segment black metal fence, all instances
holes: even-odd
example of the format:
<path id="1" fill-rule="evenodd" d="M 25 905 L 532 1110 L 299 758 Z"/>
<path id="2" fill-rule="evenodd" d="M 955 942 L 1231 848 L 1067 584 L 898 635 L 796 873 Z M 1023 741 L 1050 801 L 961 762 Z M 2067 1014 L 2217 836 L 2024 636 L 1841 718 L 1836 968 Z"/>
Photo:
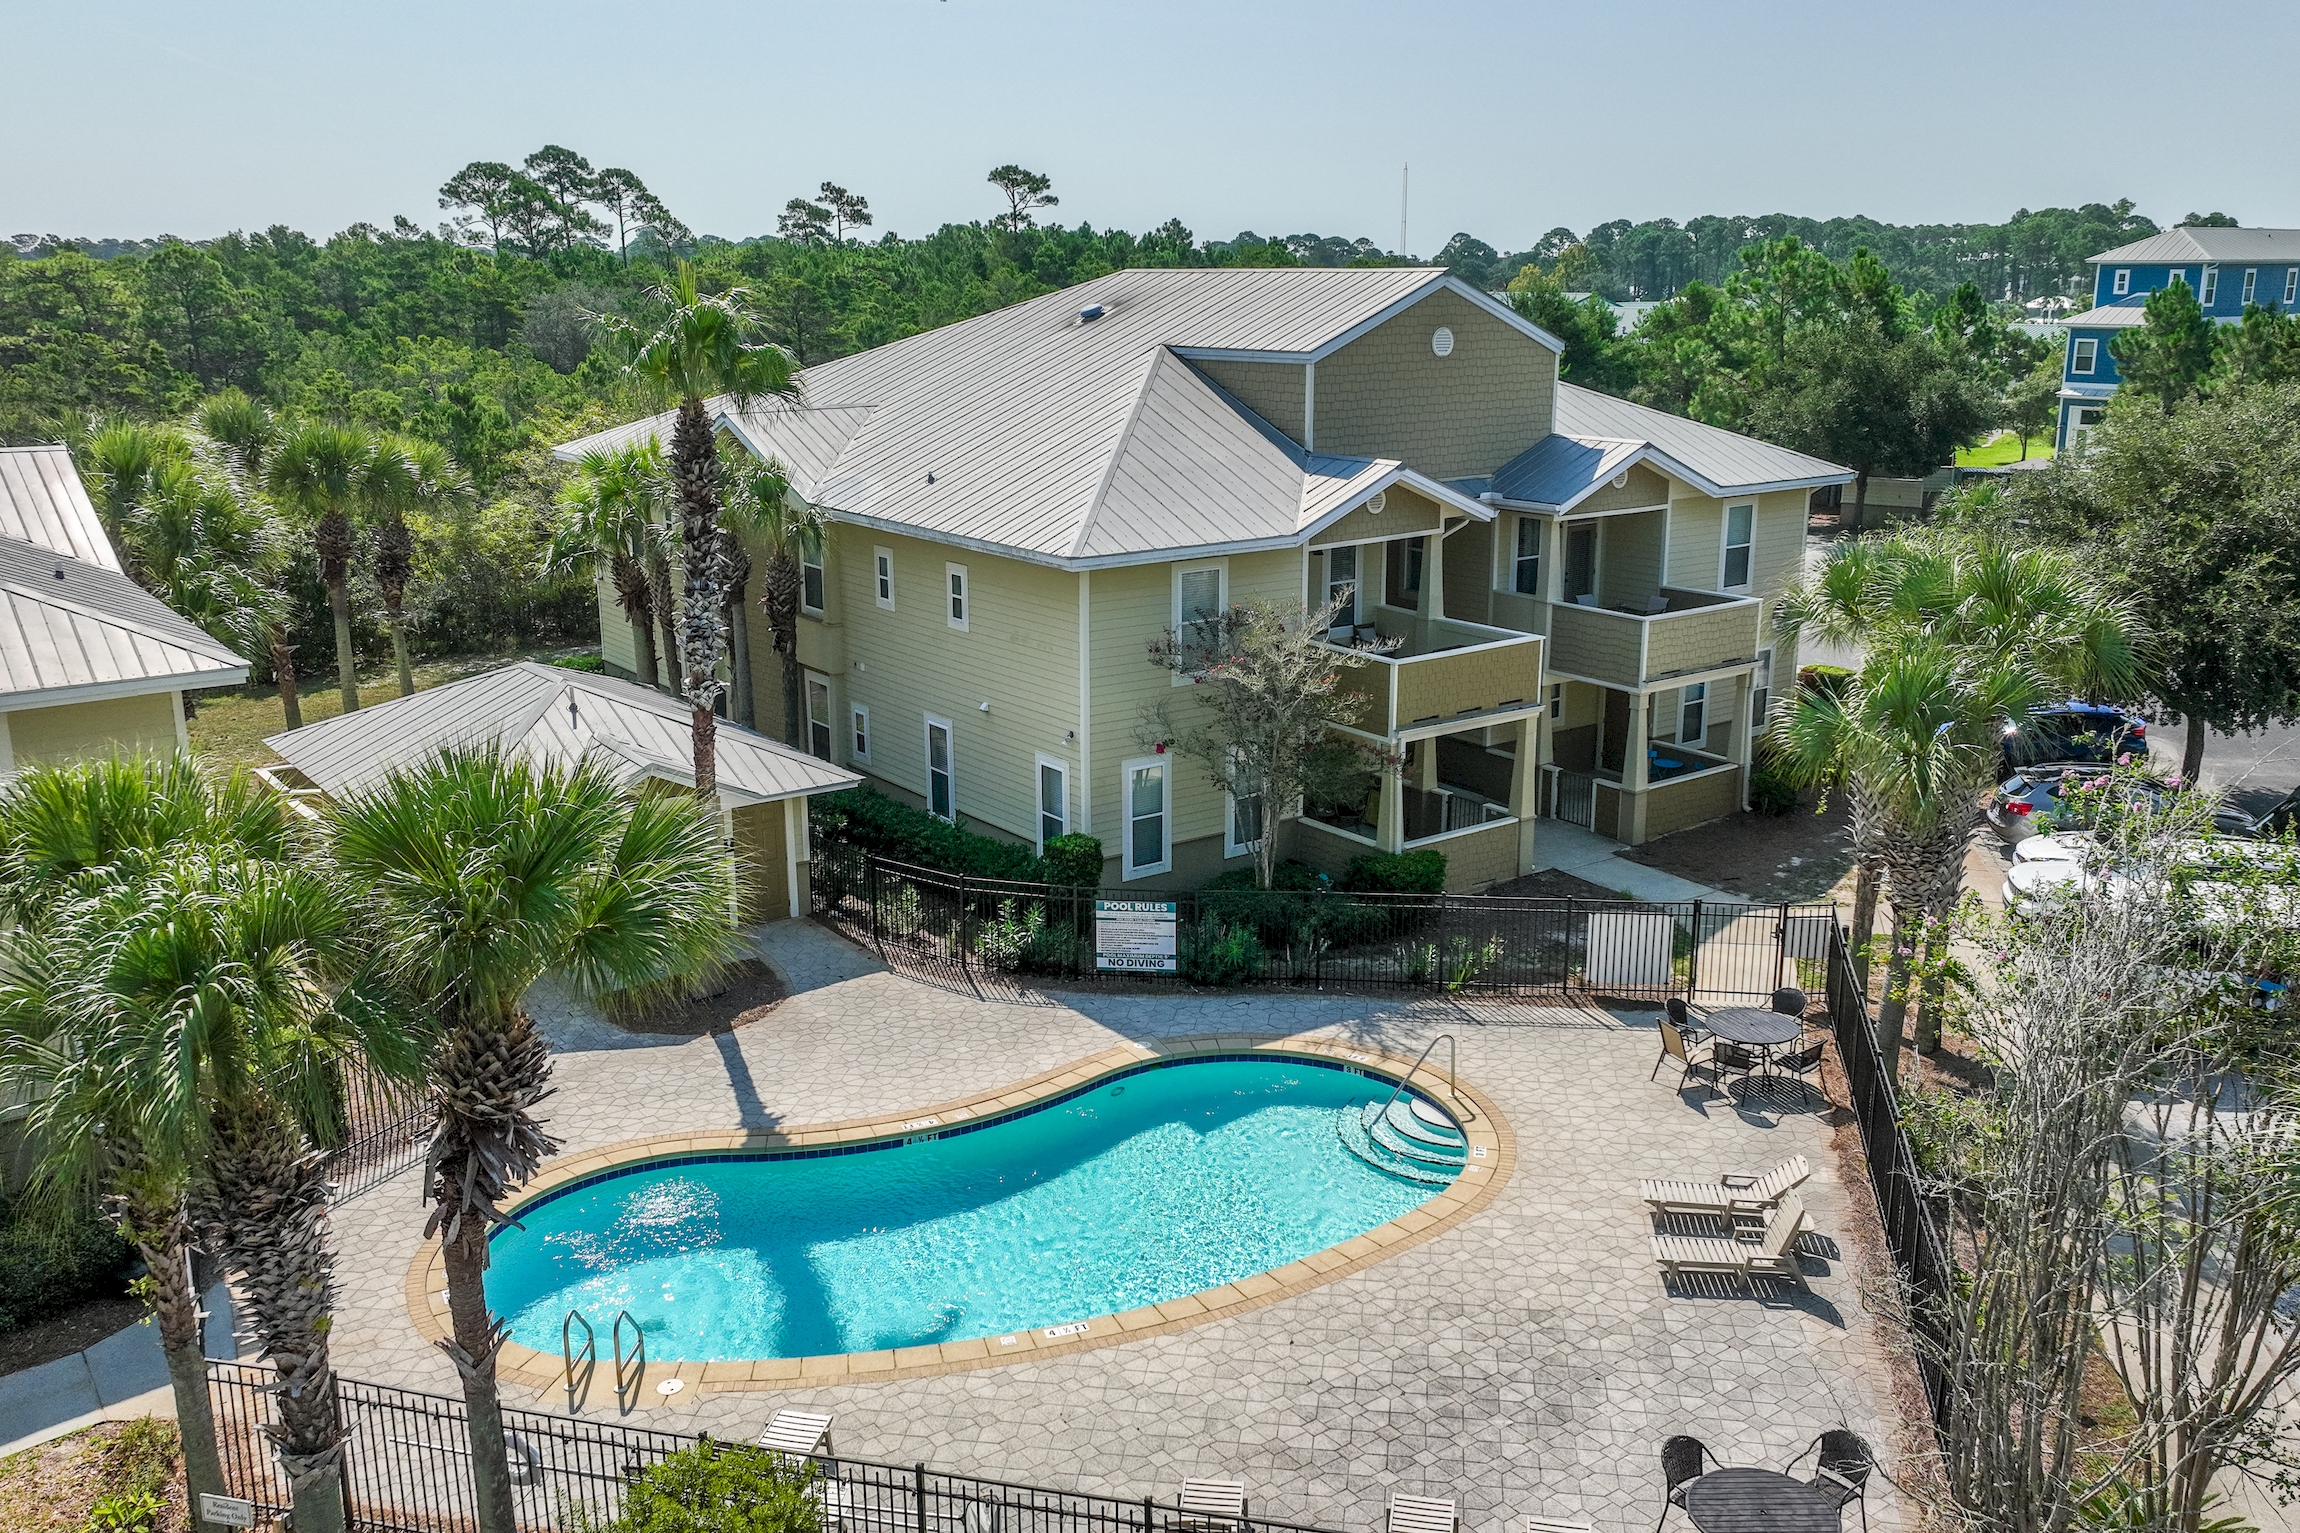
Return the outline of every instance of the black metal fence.
<path id="1" fill-rule="evenodd" d="M 1854 965 L 1842 930 L 1833 928 L 1826 973 L 1827 1005 L 1882 1224 L 1899 1275 L 1929 1407 L 1937 1430 L 1947 1431 L 1950 1408 L 1946 1377 L 1936 1362 L 1945 1352 L 1947 1307 L 1954 1290 L 1954 1273 L 1945 1244 L 1923 1196 L 1913 1150 L 1901 1124 L 1895 1084 L 1887 1070 L 1869 1010 L 1864 981 Z"/>
<path id="2" fill-rule="evenodd" d="M 1334 889 L 1157 891 L 1109 890 L 975 878 L 885 860 L 852 847 L 817 845 L 812 866 L 813 914 L 896 967 L 973 981 L 1138 981 L 1157 972 L 1202 985 L 1453 991 L 1511 996 L 1575 993 L 1642 999 L 1698 995 L 1721 999 L 1769 997 L 1783 983 L 1817 986 L 1836 918 L 1833 906 L 1357 893 Z M 1097 945 L 1097 903 L 1172 903 L 1172 967 L 1110 966 Z"/>
<path id="3" fill-rule="evenodd" d="M 1183 1533 L 1183 1524 L 1198 1522 L 1169 1501 L 1125 1499 L 934 1471 L 922 1463 L 902 1465 L 824 1455 L 813 1460 L 825 1525 L 881 1533 Z M 460 1399 L 342 1380 L 339 1389 L 346 1439 L 343 1465 L 349 1527 L 356 1533 L 464 1533 L 475 1528 L 465 1407 Z M 503 1417 L 520 1527 L 538 1533 L 598 1527 L 619 1515 L 630 1483 L 650 1466 L 702 1440 L 683 1434 L 506 1409 Z M 268 1517 L 285 1513 L 289 1498 L 262 1431 L 272 1408 L 265 1369 L 214 1361 L 208 1374 L 228 1494 L 249 1499 Z M 1240 1524 L 1240 1533 L 1325 1533 L 1316 1527 L 1258 1516 Z M 763 1451 L 729 1443 L 720 1452 Z"/>
<path id="4" fill-rule="evenodd" d="M 331 1152 L 326 1168 L 334 1187 L 333 1200 L 339 1203 L 375 1187 L 422 1161 L 432 1125 L 432 1108 L 421 1092 L 395 1085 L 361 1068 L 347 1072 L 345 1091 L 346 1142 Z"/>

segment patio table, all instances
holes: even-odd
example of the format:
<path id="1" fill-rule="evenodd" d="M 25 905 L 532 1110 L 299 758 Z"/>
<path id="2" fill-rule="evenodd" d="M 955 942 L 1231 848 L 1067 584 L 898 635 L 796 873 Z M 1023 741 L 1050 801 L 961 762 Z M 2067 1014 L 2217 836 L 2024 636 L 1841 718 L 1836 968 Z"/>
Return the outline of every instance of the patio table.
<path id="1" fill-rule="evenodd" d="M 1797 1042 L 1803 1034 L 1802 1019 L 1767 1010 L 1752 1008 L 1722 1008 L 1705 1014 L 1695 1022 L 1702 1030 L 1741 1044 L 1768 1049 Z"/>
<path id="2" fill-rule="evenodd" d="M 1684 1486 L 1683 1505 L 1700 1533 L 1840 1533 L 1840 1510 L 1836 1503 L 1800 1480 L 1773 1471 L 1751 1468 L 1726 1468 L 1710 1472 Z"/>

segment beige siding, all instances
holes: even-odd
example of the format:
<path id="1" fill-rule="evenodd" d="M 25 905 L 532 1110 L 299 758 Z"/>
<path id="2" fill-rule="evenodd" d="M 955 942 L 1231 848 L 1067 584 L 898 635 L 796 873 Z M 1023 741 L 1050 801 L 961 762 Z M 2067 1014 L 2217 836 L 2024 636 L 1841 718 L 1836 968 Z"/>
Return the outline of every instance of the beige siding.
<path id="1" fill-rule="evenodd" d="M 1314 445 L 1319 451 L 1397 458 L 1438 479 L 1489 473 L 1553 430 L 1556 354 L 1458 294 L 1439 291 L 1316 364 Z M 1453 331 L 1452 354 L 1441 359 L 1432 352 L 1432 333 L 1441 325 Z"/>
<path id="2" fill-rule="evenodd" d="M 1526 632 L 1547 633 L 1549 628 L 1549 603 L 1538 598 L 1509 591 L 1496 591 L 1491 594 L 1489 622 L 1495 626 L 1511 628 Z"/>
<path id="3" fill-rule="evenodd" d="M 1806 535 L 1808 491 L 1797 490 L 1770 493 L 1759 497 L 1752 549 L 1752 594 L 1771 596 L 1781 593 L 1800 579 Z"/>
<path id="4" fill-rule="evenodd" d="M 6 715 L 11 755 L 16 769 L 43 762 L 58 762 L 118 755 L 164 755 L 178 749 L 178 693 L 160 692 L 140 696 L 9 711 Z"/>
<path id="5" fill-rule="evenodd" d="M 1489 621 L 1496 524 L 1470 522 L 1445 539 L 1443 550 L 1443 615 L 1478 622 Z"/>
<path id="6" fill-rule="evenodd" d="M 1644 839 L 1650 840 L 1739 811 L 1741 774 L 1737 771 L 1720 771 L 1711 775 L 1658 785 L 1642 795 L 1644 802 Z"/>
<path id="7" fill-rule="evenodd" d="M 1194 364 L 1209 378 L 1298 444 L 1303 440 L 1304 420 L 1305 367 L 1301 364 L 1205 361 Z"/>
<path id="8" fill-rule="evenodd" d="M 1618 488 L 1608 483 L 1574 506 L 1572 514 L 1577 515 L 1666 505 L 1670 498 L 1671 480 L 1644 464 L 1636 464 L 1627 471 L 1627 482 Z"/>
<path id="9" fill-rule="evenodd" d="M 749 923 L 781 919 L 791 915 L 784 803 L 776 802 L 735 808 L 731 815 L 738 874 L 740 920 Z"/>
<path id="10" fill-rule="evenodd" d="M 1518 876 L 1519 825 L 1513 821 L 1461 832 L 1427 846 L 1444 854 L 1447 860 L 1444 888 L 1449 893 L 1477 892 Z"/>
<path id="11" fill-rule="evenodd" d="M 1668 584 L 1688 589 L 1712 592 L 1718 588 L 1722 547 L 1722 502 L 1679 487 L 1671 502 L 1668 573 Z"/>
<path id="12" fill-rule="evenodd" d="M 1392 485 L 1384 493 L 1384 510 L 1377 514 L 1362 507 L 1352 511 L 1314 538 L 1315 546 L 1323 547 L 1436 532 L 1439 527 L 1439 508 L 1435 501 L 1402 485 Z"/>
<path id="13" fill-rule="evenodd" d="M 1622 686 L 1636 686 L 1640 680 L 1641 621 L 1626 615 L 1562 604 L 1550 608 L 1549 668 L 1581 677 Z"/>
<path id="14" fill-rule="evenodd" d="M 596 589 L 599 612 L 602 658 L 609 672 L 625 678 L 633 678 L 636 672 L 636 646 L 628 619 L 615 599 L 611 585 L 601 582 Z"/>
<path id="15" fill-rule="evenodd" d="M 1610 517 L 1600 522 L 1599 573 L 1599 598 L 1604 605 L 1642 608 L 1643 602 L 1657 592 L 1662 581 L 1663 544 L 1666 534 L 1666 511 Z"/>
<path id="16" fill-rule="evenodd" d="M 1510 644 L 1434 654 L 1393 662 L 1376 662 L 1381 669 L 1393 664 L 1398 671 L 1396 727 L 1530 703 L 1539 695 L 1541 641 L 1529 640 Z"/>
<path id="17" fill-rule="evenodd" d="M 1680 487 L 1671 501 L 1668 584 L 1704 591 L 1718 590 L 1722 571 L 1724 512 L 1727 501 L 1703 496 Z M 1758 507 L 1752 533 L 1752 578 L 1749 594 L 1775 595 L 1799 577 L 1805 541 L 1807 491 L 1770 492 L 1753 498 Z M 1732 497 L 1731 504 L 1747 503 L 1753 497 Z"/>
<path id="18" fill-rule="evenodd" d="M 1754 660 L 1756 654 L 1759 609 L 1756 605 L 1735 604 L 1727 606 L 1666 615 L 1652 620 L 1646 647 L 1646 676 L 1664 677 Z"/>

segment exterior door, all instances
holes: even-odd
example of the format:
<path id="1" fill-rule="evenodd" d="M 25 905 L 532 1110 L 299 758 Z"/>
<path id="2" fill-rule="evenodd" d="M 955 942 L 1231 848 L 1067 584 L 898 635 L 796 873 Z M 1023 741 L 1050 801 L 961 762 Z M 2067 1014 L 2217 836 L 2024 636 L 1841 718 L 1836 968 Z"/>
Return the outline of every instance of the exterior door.
<path id="1" fill-rule="evenodd" d="M 1564 574 L 1564 597 L 1569 603 L 1580 596 L 1595 594 L 1598 529 L 1593 523 L 1569 527 L 1566 537 L 1566 556 Z"/>

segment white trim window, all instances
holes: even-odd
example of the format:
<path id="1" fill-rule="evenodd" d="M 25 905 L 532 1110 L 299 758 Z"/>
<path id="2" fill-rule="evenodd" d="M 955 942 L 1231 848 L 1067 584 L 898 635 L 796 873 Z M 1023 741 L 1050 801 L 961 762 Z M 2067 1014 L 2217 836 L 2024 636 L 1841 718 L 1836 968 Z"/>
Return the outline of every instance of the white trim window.
<path id="1" fill-rule="evenodd" d="M 927 809 L 934 817 L 956 822 L 954 748 L 952 727 L 948 720 L 925 716 L 924 727 Z"/>
<path id="2" fill-rule="evenodd" d="M 804 610 L 818 614 L 825 612 L 826 588 L 824 563 L 825 553 L 823 541 L 818 535 L 801 538 L 800 561 L 802 574 L 801 605 Z"/>
<path id="3" fill-rule="evenodd" d="M 2097 364 L 2098 341 L 2091 337 L 2071 337 L 2071 374 L 2077 376 L 2093 375 Z"/>
<path id="4" fill-rule="evenodd" d="M 1224 852 L 1226 859 L 1249 855 L 1258 849 L 1266 828 L 1264 822 L 1264 795 L 1255 784 L 1245 794 L 1226 793 Z M 1233 780 L 1244 784 L 1244 775 L 1233 757 Z"/>
<path id="5" fill-rule="evenodd" d="M 2287 267 L 2282 301 L 2288 310 L 2300 301 L 2300 266 Z"/>
<path id="6" fill-rule="evenodd" d="M 967 566 L 957 563 L 946 563 L 946 622 L 948 627 L 957 631 L 969 631 L 971 612 L 970 589 Z"/>
<path id="7" fill-rule="evenodd" d="M 2254 303 L 2257 288 L 2258 268 L 2246 268 L 2243 276 L 2241 300 L 2242 304 L 2249 306 Z"/>
<path id="8" fill-rule="evenodd" d="M 2187 285 L 2186 268 L 2171 268 L 2167 274 L 2165 284 L 2166 290 L 2175 284 Z"/>
<path id="9" fill-rule="evenodd" d="M 2208 308 L 2213 305 L 2216 299 L 2219 272 L 2217 265 L 2206 265 L 2202 271 L 2202 283 L 2199 299 L 2200 304 Z"/>
<path id="10" fill-rule="evenodd" d="M 1720 589 L 1728 591 L 1747 588 L 1752 581 L 1755 503 L 1727 505 L 1723 520 L 1723 545 L 1721 562 Z"/>
<path id="11" fill-rule="evenodd" d="M 1681 688 L 1679 696 L 1679 717 L 1676 742 L 1689 748 L 1698 749 L 1704 745 L 1706 736 L 1706 683 L 1693 683 Z"/>
<path id="12" fill-rule="evenodd" d="M 2129 294 L 2131 282 L 2131 271 L 2128 267 L 2114 270 L 2112 285 L 2112 296 L 2122 296 Z"/>
<path id="13" fill-rule="evenodd" d="M 1126 760 L 1122 765 L 1121 804 L 1124 826 L 1122 849 L 1122 877 L 1130 879 L 1168 872 L 1171 868 L 1171 760 L 1165 754 Z"/>
<path id="14" fill-rule="evenodd" d="M 1561 682 L 1552 682 L 1549 687 L 1548 702 L 1548 717 L 1553 721 L 1562 719 L 1562 707 L 1565 685 Z"/>
<path id="15" fill-rule="evenodd" d="M 1041 856 L 1050 841 L 1067 833 L 1069 815 L 1068 792 L 1068 764 L 1062 760 L 1041 753 L 1036 756 L 1038 793 L 1038 836 L 1036 848 Z"/>
<path id="16" fill-rule="evenodd" d="M 869 711 L 866 705 L 854 704 L 850 706 L 850 752 L 852 760 L 865 764 L 869 762 L 871 737 Z"/>
<path id="17" fill-rule="evenodd" d="M 834 759 L 831 690 L 829 680 L 824 676 L 810 672 L 804 674 L 804 694 L 808 749 L 810 754 L 827 761 Z"/>
<path id="18" fill-rule="evenodd" d="M 1511 588 L 1517 593 L 1532 596 L 1541 596 L 1541 557 L 1545 531 L 1544 520 L 1531 516 L 1520 516 L 1517 521 Z"/>
<path id="19" fill-rule="evenodd" d="M 1359 546 L 1352 544 L 1328 548 L 1326 555 L 1326 602 L 1339 602 L 1333 621 L 1335 628 L 1354 628 L 1359 620 L 1359 570 L 1362 554 Z"/>
<path id="20" fill-rule="evenodd" d="M 1172 596 L 1172 626 L 1184 653 L 1212 660 L 1220 637 L 1220 620 L 1227 606 L 1227 577 L 1226 560 L 1208 563 L 1174 566 Z"/>
<path id="21" fill-rule="evenodd" d="M 1750 731 L 1753 736 L 1763 734 L 1767 727 L 1774 658 L 1774 651 L 1768 648 L 1760 650 L 1752 677 L 1752 687 L 1750 707 Z"/>
<path id="22" fill-rule="evenodd" d="M 873 551 L 874 593 L 875 604 L 882 609 L 893 610 L 895 606 L 893 576 L 893 553 L 890 547 L 876 546 Z"/>

